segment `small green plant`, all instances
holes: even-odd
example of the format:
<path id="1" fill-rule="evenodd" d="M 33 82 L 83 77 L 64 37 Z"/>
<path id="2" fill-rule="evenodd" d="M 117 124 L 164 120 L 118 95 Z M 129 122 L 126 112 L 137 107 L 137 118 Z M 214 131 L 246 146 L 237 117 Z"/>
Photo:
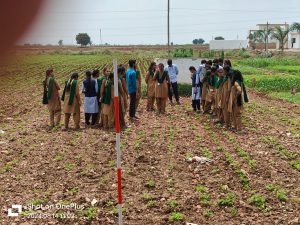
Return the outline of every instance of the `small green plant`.
<path id="1" fill-rule="evenodd" d="M 235 207 L 231 209 L 231 214 L 233 217 L 237 216 L 238 212 L 237 207 L 236 209 Z"/>
<path id="2" fill-rule="evenodd" d="M 98 210 L 96 207 L 91 207 L 84 209 L 81 211 L 79 211 L 79 214 L 84 217 L 88 220 L 92 220 L 92 219 L 96 218 Z"/>
<path id="3" fill-rule="evenodd" d="M 151 194 L 147 192 L 144 192 L 142 198 L 145 202 L 147 202 L 151 200 L 152 198 Z"/>
<path id="4" fill-rule="evenodd" d="M 200 203 L 203 205 L 207 206 L 211 204 L 210 203 L 211 198 L 209 194 L 207 193 L 201 193 L 199 199 L 200 199 Z"/>
<path id="5" fill-rule="evenodd" d="M 208 191 L 208 188 L 203 185 L 197 185 L 195 189 L 196 189 L 197 192 L 204 193 Z"/>
<path id="6" fill-rule="evenodd" d="M 288 163 L 295 169 L 299 171 L 300 171 L 300 162 L 295 160 L 293 160 Z"/>
<path id="7" fill-rule="evenodd" d="M 265 189 L 272 192 L 278 189 L 275 185 L 271 184 L 268 184 L 268 186 L 267 184 L 265 188 L 267 188 Z"/>
<path id="8" fill-rule="evenodd" d="M 115 167 L 116 163 L 115 164 L 115 160 L 109 160 L 108 162 L 108 166 L 111 167 Z"/>
<path id="9" fill-rule="evenodd" d="M 167 204 L 173 211 L 178 205 L 178 204 L 176 200 L 171 200 L 167 202 Z"/>
<path id="10" fill-rule="evenodd" d="M 207 209 L 204 209 L 203 214 L 203 215 L 205 218 L 209 218 L 214 216 L 214 214 L 211 210 Z"/>
<path id="11" fill-rule="evenodd" d="M 217 201 L 217 204 L 220 206 L 232 206 L 234 203 L 235 199 L 235 195 L 231 192 L 230 192 L 226 194 L 225 198 L 222 198 Z"/>
<path id="12" fill-rule="evenodd" d="M 148 200 L 147 207 L 149 208 L 153 208 L 157 206 L 157 202 L 154 200 L 150 200 L 149 202 Z"/>
<path id="13" fill-rule="evenodd" d="M 266 208 L 266 198 L 263 196 L 257 194 L 253 194 L 249 200 L 251 204 L 253 204 L 258 208 L 261 210 L 265 210 Z"/>
<path id="14" fill-rule="evenodd" d="M 56 155 L 54 159 L 55 161 L 59 161 L 63 160 L 63 156 L 58 154 L 59 155 Z"/>
<path id="15" fill-rule="evenodd" d="M 65 164 L 64 166 L 65 170 L 70 171 L 74 169 L 75 168 L 75 164 L 67 163 L 69 164 Z"/>
<path id="16" fill-rule="evenodd" d="M 277 190 L 276 192 L 276 196 L 278 200 L 286 202 L 288 200 L 288 196 L 287 198 L 286 194 L 284 190 Z"/>
<path id="17" fill-rule="evenodd" d="M 74 187 L 70 189 L 67 191 L 73 194 L 77 193 L 79 190 L 79 188 L 78 187 Z"/>
<path id="18" fill-rule="evenodd" d="M 240 178 L 242 184 L 245 189 L 249 189 L 250 185 L 250 180 L 247 175 L 246 175 L 244 171 L 240 170 L 237 171 L 237 172 Z"/>
<path id="19" fill-rule="evenodd" d="M 184 219 L 184 214 L 178 212 L 174 212 L 170 215 L 169 220 L 170 222 L 183 221 Z"/>
<path id="20" fill-rule="evenodd" d="M 209 158 L 207 159 L 212 159 L 213 157 L 212 151 L 211 153 L 207 148 L 204 148 L 202 151 L 204 157 Z"/>
<path id="21" fill-rule="evenodd" d="M 155 182 L 153 180 L 149 180 L 147 181 L 145 186 L 148 188 L 155 188 Z"/>

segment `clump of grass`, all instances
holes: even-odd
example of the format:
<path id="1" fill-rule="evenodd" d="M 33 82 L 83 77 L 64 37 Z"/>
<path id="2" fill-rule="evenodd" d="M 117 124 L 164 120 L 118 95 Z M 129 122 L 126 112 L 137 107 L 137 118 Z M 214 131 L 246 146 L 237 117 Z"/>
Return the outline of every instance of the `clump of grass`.
<path id="1" fill-rule="evenodd" d="M 145 185 L 146 187 L 150 189 L 155 188 L 155 182 L 152 180 L 148 180 Z"/>
<path id="2" fill-rule="evenodd" d="M 210 218 L 214 216 L 214 213 L 209 209 L 205 209 L 203 212 L 203 216 L 206 218 Z"/>
<path id="3" fill-rule="evenodd" d="M 226 194 L 225 198 L 222 198 L 217 201 L 217 204 L 220 206 L 231 206 L 233 205 L 235 201 L 235 197 L 234 193 L 230 192 Z"/>
<path id="4" fill-rule="evenodd" d="M 173 210 L 175 210 L 178 205 L 177 201 L 175 200 L 171 200 L 167 202 L 167 204 L 169 207 L 170 208 Z"/>
<path id="5" fill-rule="evenodd" d="M 275 185 L 271 184 L 267 184 L 269 185 L 266 185 L 266 188 L 268 191 L 275 192 L 276 196 L 277 199 L 281 201 L 287 201 L 288 199 L 288 198 L 285 191 L 279 187 Z"/>
<path id="6" fill-rule="evenodd" d="M 64 166 L 65 170 L 70 171 L 74 169 L 75 168 L 75 164 L 67 163 L 69 164 L 65 164 Z"/>
<path id="7" fill-rule="evenodd" d="M 170 222 L 183 221 L 184 219 L 184 214 L 178 212 L 174 212 L 170 215 L 169 220 Z"/>
<path id="8" fill-rule="evenodd" d="M 256 194 L 253 194 L 250 198 L 249 200 L 251 204 L 253 204 L 258 208 L 261 210 L 265 210 L 266 208 L 266 198 L 264 196 Z"/>
<path id="9" fill-rule="evenodd" d="M 295 160 L 293 160 L 288 163 L 295 169 L 299 171 L 300 171 L 300 162 Z"/>
<path id="10" fill-rule="evenodd" d="M 238 209 L 234 207 L 230 210 L 232 211 L 230 212 L 233 217 L 237 216 L 238 212 Z"/>
<path id="11" fill-rule="evenodd" d="M 213 157 L 213 156 L 212 152 L 207 149 L 209 148 L 204 148 L 202 151 L 203 156 L 209 159 L 212 159 Z"/>

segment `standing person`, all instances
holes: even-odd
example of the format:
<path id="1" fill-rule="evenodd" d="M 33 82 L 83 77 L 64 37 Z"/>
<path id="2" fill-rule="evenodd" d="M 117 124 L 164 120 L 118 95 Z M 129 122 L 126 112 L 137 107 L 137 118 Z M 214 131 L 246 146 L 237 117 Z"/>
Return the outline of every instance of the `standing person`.
<path id="1" fill-rule="evenodd" d="M 215 122 L 218 123 L 222 123 L 224 122 L 223 117 L 221 106 L 221 99 L 222 87 L 220 87 L 220 85 L 223 81 L 224 78 L 223 73 L 223 67 L 219 66 L 217 70 L 218 82 L 217 80 L 216 89 L 215 106 L 217 118 Z"/>
<path id="2" fill-rule="evenodd" d="M 98 85 L 96 81 L 97 80 L 92 79 L 92 75 L 91 71 L 86 71 L 86 78 L 82 83 L 82 92 L 85 96 L 84 101 L 85 123 L 87 125 L 95 125 L 97 120 L 97 116 L 99 111 L 98 100 L 97 96 L 98 90 Z M 90 119 L 92 116 L 92 121 L 90 124 Z"/>
<path id="3" fill-rule="evenodd" d="M 159 113 L 165 113 L 166 103 L 168 96 L 168 87 L 170 84 L 170 79 L 168 74 L 166 70 L 164 70 L 164 66 L 161 62 L 158 66 L 158 67 L 156 70 L 153 78 L 156 80 L 155 89 L 155 95 L 158 112 Z"/>
<path id="4" fill-rule="evenodd" d="M 120 80 L 122 84 L 122 86 L 124 93 L 123 97 L 124 105 L 124 111 L 125 109 L 124 113 L 128 112 L 127 111 L 128 107 L 128 93 L 126 81 L 125 77 L 126 75 L 125 67 L 123 65 L 119 65 L 118 71 L 118 75 Z M 124 115 L 125 118 L 125 114 Z"/>
<path id="5" fill-rule="evenodd" d="M 199 74 L 197 74 L 196 68 L 190 65 L 189 70 L 191 74 L 192 84 L 192 106 L 194 111 L 196 112 L 198 110 L 199 113 L 200 111 L 200 102 L 201 94 L 200 79 Z"/>
<path id="6" fill-rule="evenodd" d="M 73 73 L 68 81 L 66 81 L 65 86 L 62 97 L 62 99 L 64 102 L 63 110 L 65 114 L 65 120 L 64 125 L 64 127 L 66 131 L 69 127 L 69 123 L 71 115 L 72 113 L 75 126 L 75 130 L 80 128 L 80 105 L 81 107 L 80 91 L 78 81 L 78 73 Z"/>
<path id="7" fill-rule="evenodd" d="M 126 79 L 128 90 L 128 92 L 130 96 L 130 100 L 129 115 L 130 119 L 138 119 L 135 114 L 136 114 L 136 99 L 137 85 L 136 76 L 136 72 L 134 69 L 136 62 L 135 60 L 129 60 L 129 68 L 126 73 Z"/>
<path id="8" fill-rule="evenodd" d="M 100 93 L 102 82 L 105 77 L 103 76 L 102 75 L 99 79 L 100 71 L 97 69 L 93 71 L 92 76 L 95 81 L 97 84 L 98 89 L 97 96 L 97 101 L 99 110 L 97 116 L 96 120 L 96 124 L 99 124 L 101 112 L 101 106 L 100 97 Z"/>
<path id="9" fill-rule="evenodd" d="M 155 62 L 151 62 L 150 67 L 149 65 L 148 71 L 145 78 L 145 81 L 147 85 L 147 111 L 154 111 L 155 93 L 155 85 L 156 81 L 154 78 L 154 74 L 156 70 L 156 64 Z"/>
<path id="10" fill-rule="evenodd" d="M 228 130 L 231 126 L 231 122 L 230 113 L 228 110 L 228 102 L 229 100 L 232 83 L 231 78 L 232 80 L 232 71 L 231 71 L 229 66 L 226 66 L 223 68 L 224 72 L 224 76 L 225 76 L 220 85 L 222 89 L 221 98 L 221 106 L 223 117 L 225 124 L 226 128 L 228 128 Z"/>
<path id="11" fill-rule="evenodd" d="M 126 126 L 125 119 L 126 107 L 127 101 L 125 100 L 127 96 L 125 96 L 126 94 L 124 90 L 124 84 L 122 82 L 123 78 L 122 75 L 124 70 L 125 72 L 125 68 L 123 67 L 118 67 L 118 74 L 119 78 L 118 82 L 119 98 L 119 115 L 121 128 L 125 128 Z"/>
<path id="12" fill-rule="evenodd" d="M 167 64 L 168 64 L 165 69 L 168 73 L 168 75 L 170 79 L 170 84 L 169 99 L 172 105 L 173 103 L 173 99 L 172 101 L 173 95 L 174 93 L 175 97 L 175 98 L 178 105 L 180 105 L 179 96 L 177 80 L 177 77 L 179 72 L 177 66 L 174 64 L 172 64 L 172 60 L 170 59 L 168 59 Z"/>
<path id="13" fill-rule="evenodd" d="M 100 94 L 101 104 L 102 108 L 101 112 L 101 116 L 104 129 L 108 129 L 113 127 L 113 125 L 114 119 L 113 121 L 114 115 L 114 102 L 113 95 L 114 97 L 113 80 L 113 73 L 110 73 L 110 74 L 107 78 L 102 84 Z"/>
<path id="14" fill-rule="evenodd" d="M 197 72 L 196 72 L 200 79 L 201 82 L 205 74 L 206 70 L 205 68 L 206 66 L 207 61 L 205 60 L 201 60 L 201 63 L 197 70 Z"/>
<path id="15" fill-rule="evenodd" d="M 209 75 L 207 77 L 207 92 L 206 96 L 205 105 L 204 113 L 210 112 L 210 111 L 214 105 L 215 99 L 215 90 L 218 79 L 217 74 L 216 76 L 217 68 L 214 66 L 213 66 L 210 71 Z M 214 113 L 216 113 L 215 108 L 213 110 Z"/>
<path id="16" fill-rule="evenodd" d="M 61 104 L 59 94 L 60 87 L 54 77 L 53 70 L 54 69 L 48 69 L 46 72 L 46 77 L 44 81 L 43 80 L 44 90 L 44 99 L 42 103 L 47 104 L 50 115 L 50 127 L 59 126 L 60 121 L 61 119 Z"/>
<path id="17" fill-rule="evenodd" d="M 140 101 L 141 95 L 141 86 L 142 82 L 140 70 L 138 70 L 136 64 L 135 64 L 134 68 L 136 72 L 137 86 L 136 99 L 136 103 L 135 105 L 137 111 L 137 109 Z"/>
<path id="18" fill-rule="evenodd" d="M 241 132 L 242 128 L 242 121 L 241 117 L 243 109 L 243 102 L 248 102 L 248 98 L 245 86 L 243 82 L 243 77 L 240 71 L 236 70 L 233 72 L 232 85 L 229 99 L 228 110 L 232 115 L 233 124 L 234 126 L 233 131 L 240 132 Z"/>

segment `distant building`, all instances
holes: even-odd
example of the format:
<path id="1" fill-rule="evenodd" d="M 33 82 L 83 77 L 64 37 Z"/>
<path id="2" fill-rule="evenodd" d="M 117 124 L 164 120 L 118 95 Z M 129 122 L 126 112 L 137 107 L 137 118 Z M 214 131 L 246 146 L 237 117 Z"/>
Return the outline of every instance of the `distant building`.
<path id="1" fill-rule="evenodd" d="M 237 49 L 248 48 L 248 40 L 211 40 L 209 44 L 209 49 L 212 50 L 230 50 Z"/>
<path id="2" fill-rule="evenodd" d="M 300 32 L 291 32 L 290 35 L 290 40 L 288 44 L 288 47 L 292 49 L 300 49 Z"/>
<path id="3" fill-rule="evenodd" d="M 289 24 L 285 23 L 286 24 L 271 24 L 268 23 L 264 24 L 258 24 L 257 23 L 256 28 L 252 29 L 249 31 L 249 35 L 252 34 L 257 31 L 260 30 L 275 29 L 273 28 L 279 27 L 283 28 L 285 30 L 289 29 Z M 269 36 L 268 43 L 268 49 L 279 49 L 279 41 L 270 37 Z M 261 49 L 264 48 L 264 43 L 257 43 L 255 47 Z M 289 46 L 288 42 L 286 42 L 285 47 L 286 48 L 290 47 Z M 251 44 L 252 43 L 249 43 L 250 47 L 252 47 Z"/>

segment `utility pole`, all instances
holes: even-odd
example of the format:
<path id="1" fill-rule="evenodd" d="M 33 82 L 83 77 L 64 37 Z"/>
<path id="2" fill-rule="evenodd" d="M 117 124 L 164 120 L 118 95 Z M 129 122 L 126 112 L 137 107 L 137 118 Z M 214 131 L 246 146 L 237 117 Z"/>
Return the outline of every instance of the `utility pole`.
<path id="1" fill-rule="evenodd" d="M 266 33 L 267 31 L 266 36 L 266 40 L 265 41 L 266 45 L 266 49 L 265 49 L 267 53 L 268 51 L 268 46 L 269 32 L 269 24 L 267 20 L 267 24 Z"/>
<path id="2" fill-rule="evenodd" d="M 168 0 L 168 12 L 167 25 L 168 27 L 167 26 L 168 36 L 168 53 L 170 56 L 170 0 Z"/>
<path id="3" fill-rule="evenodd" d="M 100 31 L 100 45 L 102 45 L 102 39 L 101 28 Z"/>

